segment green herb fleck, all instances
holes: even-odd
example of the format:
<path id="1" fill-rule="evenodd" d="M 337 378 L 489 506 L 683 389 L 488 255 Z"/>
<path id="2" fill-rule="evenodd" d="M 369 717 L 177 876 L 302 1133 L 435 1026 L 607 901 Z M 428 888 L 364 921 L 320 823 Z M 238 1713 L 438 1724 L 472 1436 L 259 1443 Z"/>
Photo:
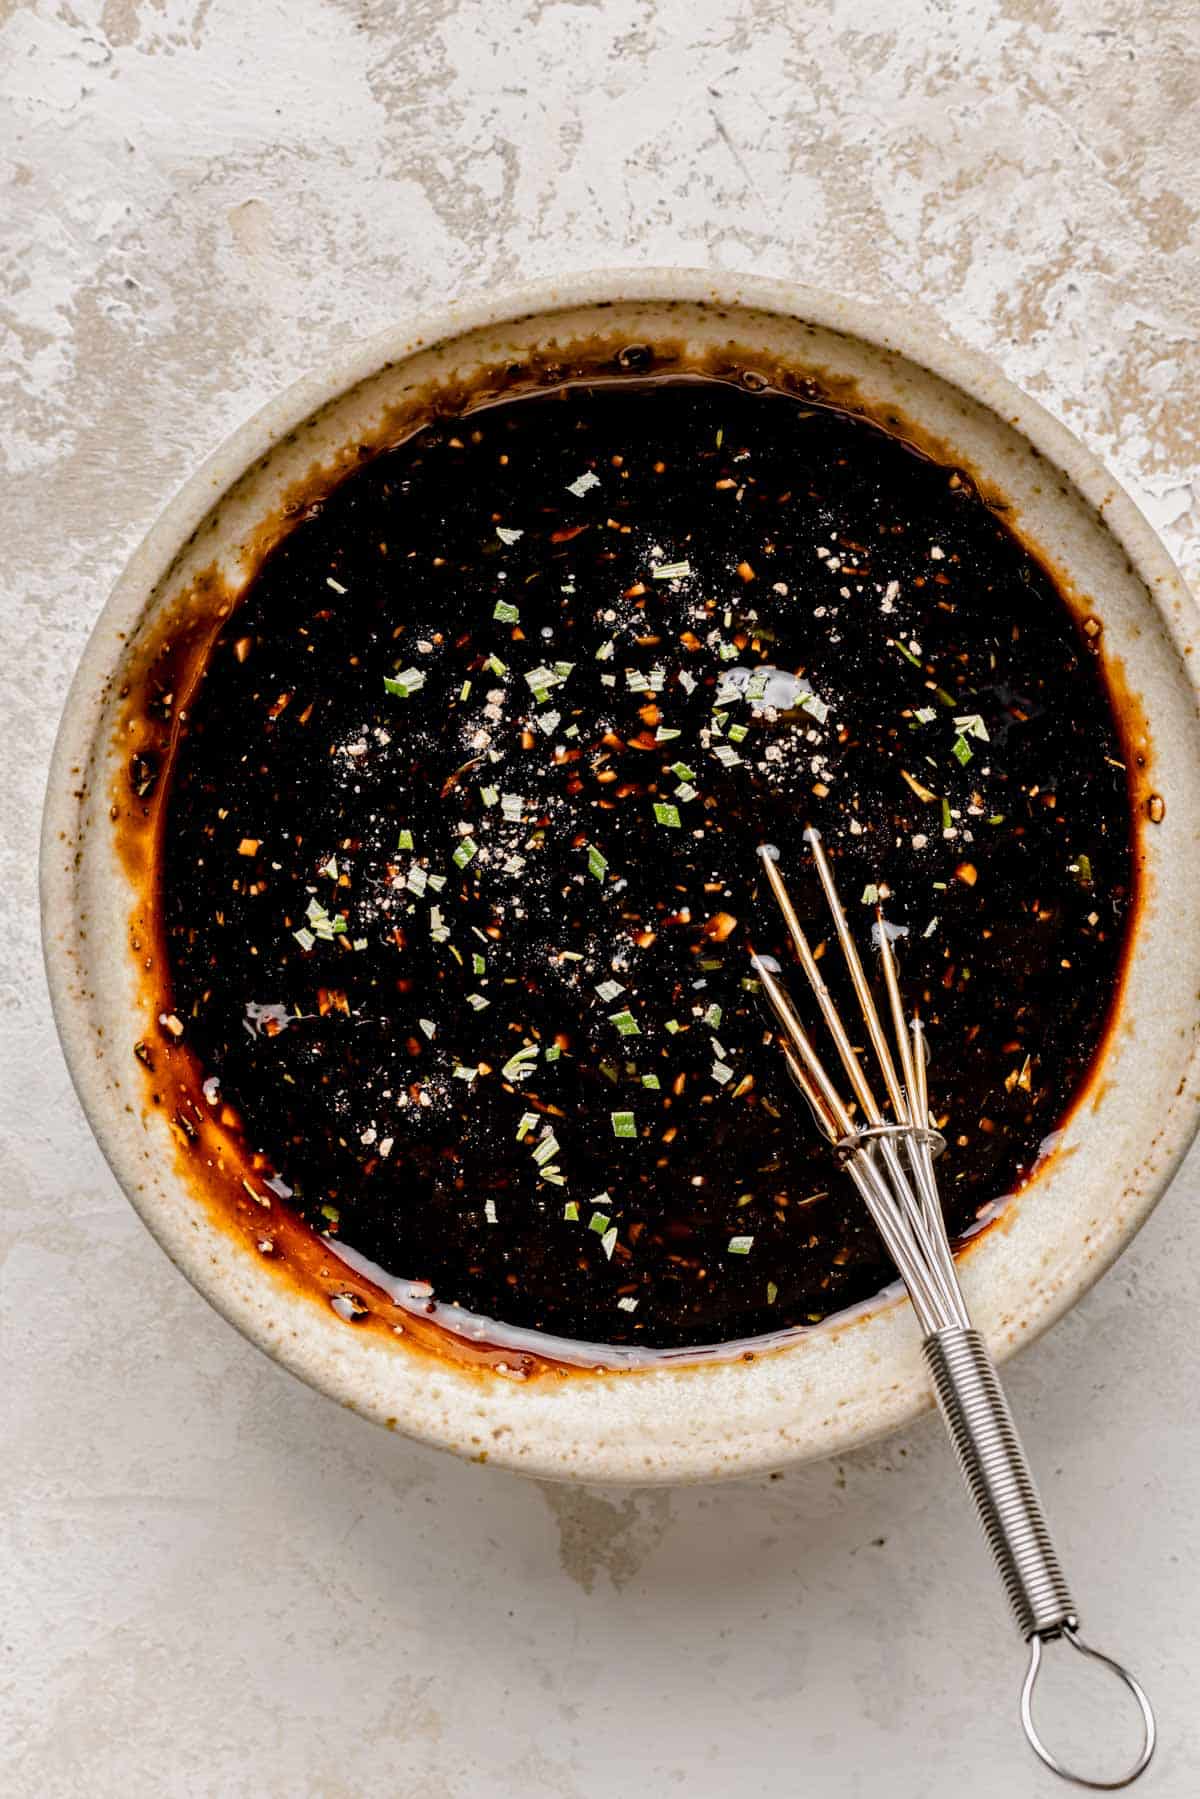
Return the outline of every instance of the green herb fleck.
<path id="1" fill-rule="evenodd" d="M 539 1056 L 539 1047 L 535 1044 L 526 1044 L 519 1050 L 504 1064 L 501 1072 L 504 1078 L 513 1082 L 519 1082 L 532 1072 L 532 1064 Z"/>

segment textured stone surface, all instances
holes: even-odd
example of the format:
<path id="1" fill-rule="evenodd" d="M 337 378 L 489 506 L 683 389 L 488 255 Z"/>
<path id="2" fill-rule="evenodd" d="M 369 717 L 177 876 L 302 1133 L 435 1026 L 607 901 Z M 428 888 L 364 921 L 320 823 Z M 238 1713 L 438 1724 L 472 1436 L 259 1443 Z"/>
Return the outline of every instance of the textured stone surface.
<path id="1" fill-rule="evenodd" d="M 1194 579 L 1200 572 L 1196 393 L 1200 384 L 1200 48 L 1189 8 L 1156 0 L 871 1 L 533 0 L 0 0 L 4 407 L 3 734 L 2 1156 L 0 1783 L 6 1795 L 346 1796 L 384 1790 L 449 1799 L 623 1799 L 630 1794 L 750 1794 L 777 1787 L 847 1799 L 1001 1799 L 1047 1791 L 1018 1740 L 1013 1700 L 1019 1658 L 935 1424 L 836 1464 L 730 1490 L 640 1494 L 551 1491 L 449 1461 L 373 1431 L 292 1382 L 233 1335 L 171 1270 L 115 1189 L 76 1108 L 47 1014 L 36 937 L 34 846 L 44 767 L 74 658 L 115 574 L 174 488 L 238 420 L 337 343 L 445 296 L 522 275 L 619 262 L 695 263 L 795 276 L 877 300 L 928 304 L 952 335 L 987 351 L 1112 462 Z M 1200 1748 L 1192 1675 L 1200 1650 L 1194 1492 L 1200 1466 L 1194 1333 L 1200 1164 L 1195 1158 L 1132 1251 L 1060 1328 L 1012 1370 L 1010 1384 L 1090 1625 L 1142 1669 L 1160 1707 L 1164 1747 L 1146 1793 L 1192 1795 Z"/>

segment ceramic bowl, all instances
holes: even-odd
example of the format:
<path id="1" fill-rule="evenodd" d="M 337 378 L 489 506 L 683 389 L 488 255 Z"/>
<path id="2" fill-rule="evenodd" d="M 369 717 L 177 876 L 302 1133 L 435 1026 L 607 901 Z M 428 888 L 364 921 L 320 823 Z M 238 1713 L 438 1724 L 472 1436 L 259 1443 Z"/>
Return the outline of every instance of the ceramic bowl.
<path id="1" fill-rule="evenodd" d="M 737 1359 L 681 1357 L 648 1369 L 522 1371 L 481 1353 L 442 1353 L 436 1333 L 373 1327 L 383 1295 L 352 1281 L 369 1313 L 338 1299 L 347 1273 L 314 1237 L 275 1259 L 258 1249 L 254 1224 L 214 1193 L 212 1162 L 175 1129 L 161 1078 L 134 1055 L 135 1042 L 162 1039 L 146 984 L 145 845 L 130 844 L 130 768 L 141 726 L 129 707 L 149 658 L 227 605 L 306 494 L 373 445 L 401 436 L 435 401 L 478 392 L 522 369 L 538 381 L 612 363 L 630 345 L 687 367 L 809 376 L 818 392 L 901 426 L 971 472 L 1058 576 L 1073 607 L 1100 624 L 1102 653 L 1121 703 L 1138 819 L 1140 894 L 1126 978 L 1104 1052 L 1044 1168 L 964 1251 L 959 1264 L 970 1309 L 1000 1359 L 1038 1335 L 1080 1297 L 1130 1240 L 1165 1188 L 1197 1125 L 1197 993 L 1200 989 L 1200 758 L 1193 603 L 1168 557 L 1127 496 L 1079 442 L 977 355 L 951 346 L 925 322 L 787 284 L 685 271 L 627 271 L 566 279 L 459 305 L 336 356 L 241 427 L 174 499 L 117 584 L 83 656 L 64 714 L 50 775 L 42 850 L 43 937 L 56 1020 L 79 1096 L 116 1177 L 160 1244 L 205 1297 L 249 1338 L 299 1376 L 362 1414 L 432 1444 L 547 1478 L 628 1482 L 690 1481 L 745 1474 L 849 1449 L 909 1421 L 930 1397 L 911 1310 L 895 1296 Z"/>

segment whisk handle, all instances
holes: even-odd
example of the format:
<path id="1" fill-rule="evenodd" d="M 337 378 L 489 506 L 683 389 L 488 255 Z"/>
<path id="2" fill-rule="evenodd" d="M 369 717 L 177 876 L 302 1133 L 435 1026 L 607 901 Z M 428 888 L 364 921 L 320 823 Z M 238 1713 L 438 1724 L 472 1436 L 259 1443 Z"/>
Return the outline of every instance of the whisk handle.
<path id="1" fill-rule="evenodd" d="M 1156 1747 L 1155 1717 L 1144 1690 L 1127 1669 L 1080 1638 L 1074 1603 L 1051 1539 L 1043 1508 L 992 1359 L 977 1330 L 953 1324 L 926 1337 L 923 1347 L 942 1415 L 1020 1630 L 1029 1645 L 1030 1658 L 1021 1696 L 1021 1721 L 1028 1743 L 1047 1767 L 1065 1780 L 1092 1790 L 1111 1791 L 1129 1786 L 1147 1768 Z M 1045 1644 L 1058 1638 L 1121 1681 L 1141 1712 L 1142 1743 L 1135 1759 L 1119 1776 L 1107 1779 L 1084 1775 L 1064 1765 L 1043 1740 L 1034 1718 L 1033 1699 Z"/>
<path id="2" fill-rule="evenodd" d="M 952 1440 L 962 1475 L 968 1487 L 1023 1638 L 1056 1633 L 1075 1620 L 1074 1602 L 1053 1545 L 1040 1498 L 992 1360 L 981 1336 L 975 1329 L 952 1326 L 928 1336 L 923 1351 L 933 1379 L 937 1401 Z"/>

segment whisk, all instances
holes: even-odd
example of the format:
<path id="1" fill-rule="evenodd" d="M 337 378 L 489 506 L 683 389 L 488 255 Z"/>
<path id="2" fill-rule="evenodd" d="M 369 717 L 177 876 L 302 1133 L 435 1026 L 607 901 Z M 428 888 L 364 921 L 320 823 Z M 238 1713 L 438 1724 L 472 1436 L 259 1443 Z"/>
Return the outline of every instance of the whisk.
<path id="1" fill-rule="evenodd" d="M 876 937 L 895 1050 L 894 1055 L 845 914 L 818 831 L 805 832 L 882 1081 L 890 1117 L 880 1104 L 817 963 L 771 846 L 759 847 L 763 868 L 853 1094 L 853 1106 L 843 1099 L 770 962 L 756 955 L 754 965 L 783 1032 L 783 1050 L 793 1081 L 808 1101 L 819 1130 L 833 1147 L 862 1197 L 903 1280 L 923 1335 L 923 1351 L 943 1418 L 1029 1655 L 1019 1703 L 1023 1732 L 1034 1751 L 1052 1772 L 1082 1787 L 1112 1791 L 1131 1784 L 1149 1766 L 1157 1732 L 1149 1699 L 1131 1672 L 1080 1637 L 1077 1611 L 1054 1548 L 1037 1490 L 988 1349 L 970 1321 L 947 1238 L 933 1166 L 945 1140 L 930 1122 L 926 1049 L 920 1018 L 905 1019 L 892 938 L 878 907 Z M 1067 1768 L 1044 1742 L 1034 1721 L 1033 1698 L 1046 1643 L 1061 1640 L 1109 1670 L 1125 1684 L 1140 1708 L 1143 1738 L 1135 1763 L 1116 1779 L 1091 1778 Z"/>

